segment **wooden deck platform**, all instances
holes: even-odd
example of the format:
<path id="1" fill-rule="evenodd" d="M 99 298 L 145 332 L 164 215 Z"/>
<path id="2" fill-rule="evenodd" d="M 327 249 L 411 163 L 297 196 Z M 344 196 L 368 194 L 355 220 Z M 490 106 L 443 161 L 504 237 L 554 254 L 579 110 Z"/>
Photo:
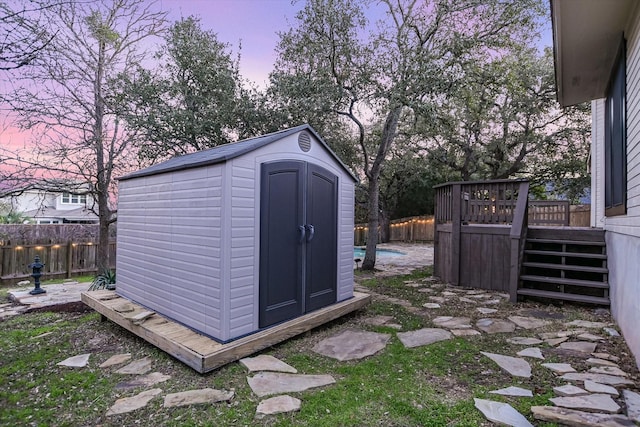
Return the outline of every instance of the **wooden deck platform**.
<path id="1" fill-rule="evenodd" d="M 149 310 L 117 295 L 114 291 L 101 290 L 81 293 L 81 300 L 102 315 L 171 355 L 200 373 L 209 372 L 228 363 L 235 361 L 333 320 L 363 307 L 369 303 L 370 295 L 354 291 L 354 297 L 255 333 L 225 344 L 219 343 L 180 324 L 155 313 L 141 320 L 135 319 Z"/>

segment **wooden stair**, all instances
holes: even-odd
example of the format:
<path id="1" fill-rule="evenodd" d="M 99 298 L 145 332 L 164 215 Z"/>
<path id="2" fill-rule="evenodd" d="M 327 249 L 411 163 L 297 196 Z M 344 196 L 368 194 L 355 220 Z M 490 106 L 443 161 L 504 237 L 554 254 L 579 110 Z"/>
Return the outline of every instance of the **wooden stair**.
<path id="1" fill-rule="evenodd" d="M 517 294 L 519 298 L 531 297 L 610 306 L 606 247 L 603 230 L 586 228 L 552 227 L 529 227 L 527 235 Z"/>

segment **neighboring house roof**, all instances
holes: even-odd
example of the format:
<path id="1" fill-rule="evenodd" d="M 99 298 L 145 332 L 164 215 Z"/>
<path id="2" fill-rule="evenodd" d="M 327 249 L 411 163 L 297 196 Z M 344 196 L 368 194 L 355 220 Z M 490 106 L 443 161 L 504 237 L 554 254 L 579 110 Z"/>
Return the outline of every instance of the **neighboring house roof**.
<path id="1" fill-rule="evenodd" d="M 357 179 L 349 169 L 337 156 L 329 147 L 326 143 L 313 129 L 309 124 L 299 126 L 261 136 L 218 146 L 210 149 L 175 157 L 162 163 L 140 170 L 119 178 L 119 180 L 123 180 L 187 169 L 222 163 L 245 154 L 296 133 L 305 130 L 311 133 L 326 149 L 353 179 L 357 182 Z"/>
<path id="2" fill-rule="evenodd" d="M 27 216 L 33 218 L 57 218 L 72 222 L 81 221 L 98 221 L 98 216 L 94 213 L 84 207 L 76 208 L 78 209 L 61 210 L 50 207 L 44 207 L 44 208 L 28 211 L 24 213 Z"/>
<path id="3" fill-rule="evenodd" d="M 617 0 L 613 2 L 598 0 L 551 0 L 551 9 L 554 43 L 555 69 L 558 101 L 563 107 L 604 97 L 625 26 L 633 9 L 638 4 L 637 0 Z"/>

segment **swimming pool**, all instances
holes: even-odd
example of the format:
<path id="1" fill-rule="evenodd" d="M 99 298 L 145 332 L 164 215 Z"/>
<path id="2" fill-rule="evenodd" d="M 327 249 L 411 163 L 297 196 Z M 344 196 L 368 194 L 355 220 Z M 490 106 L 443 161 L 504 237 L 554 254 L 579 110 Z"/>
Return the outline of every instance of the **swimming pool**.
<path id="1" fill-rule="evenodd" d="M 393 250 L 385 249 L 376 249 L 376 258 L 389 258 L 402 256 L 407 254 L 402 252 Z M 364 259 L 365 255 L 365 247 L 354 247 L 354 259 L 359 258 Z"/>

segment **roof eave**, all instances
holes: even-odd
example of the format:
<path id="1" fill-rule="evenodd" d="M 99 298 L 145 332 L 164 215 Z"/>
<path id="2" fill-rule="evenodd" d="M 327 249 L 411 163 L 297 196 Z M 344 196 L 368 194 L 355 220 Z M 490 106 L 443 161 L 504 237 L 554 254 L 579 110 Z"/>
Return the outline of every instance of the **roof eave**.
<path id="1" fill-rule="evenodd" d="M 555 70 L 558 102 L 564 107 L 604 97 L 615 58 L 628 21 L 636 4 L 633 0 L 619 0 L 613 3 L 596 0 L 551 0 L 551 15 L 553 31 Z"/>

